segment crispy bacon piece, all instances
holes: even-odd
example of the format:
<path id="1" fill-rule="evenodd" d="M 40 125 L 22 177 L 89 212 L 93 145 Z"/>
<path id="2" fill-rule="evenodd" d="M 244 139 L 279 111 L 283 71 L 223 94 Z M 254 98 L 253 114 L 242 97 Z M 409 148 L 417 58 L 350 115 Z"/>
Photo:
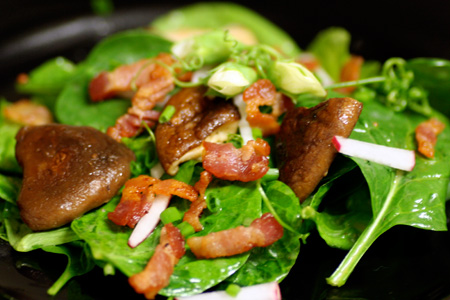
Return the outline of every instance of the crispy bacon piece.
<path id="1" fill-rule="evenodd" d="M 212 233 L 205 236 L 188 238 L 187 243 L 194 254 L 198 259 L 207 258 L 226 257 L 246 252 L 255 247 L 266 247 L 274 243 L 283 236 L 283 228 L 270 213 L 265 213 L 262 217 L 255 219 L 249 227 L 239 226 L 235 228 Z"/>
<path id="2" fill-rule="evenodd" d="M 34 103 L 27 99 L 22 99 L 5 107 L 3 111 L 5 118 L 13 122 L 23 125 L 41 125 L 48 124 L 53 122 L 53 118 L 50 111 L 45 106 Z"/>
<path id="3" fill-rule="evenodd" d="M 204 169 L 210 172 L 215 176 L 221 179 L 234 181 L 235 180 L 246 182 L 256 180 L 262 177 L 267 173 L 269 161 L 267 157 L 270 153 L 270 145 L 265 141 L 259 138 L 255 141 L 251 140 L 240 149 L 235 148 L 233 144 L 230 143 L 222 144 L 203 142 L 204 150 L 202 157 L 203 165 Z"/>
<path id="4" fill-rule="evenodd" d="M 286 111 L 284 95 L 276 92 L 275 86 L 267 79 L 260 79 L 254 83 L 243 92 L 243 99 L 246 103 L 247 120 L 251 127 L 257 127 L 261 129 L 264 136 L 276 134 L 279 130 L 280 126 L 278 122 L 278 117 Z M 271 113 L 262 113 L 260 109 L 264 107 L 270 109 Z"/>
<path id="5" fill-rule="evenodd" d="M 92 101 L 102 101 L 118 95 L 122 95 L 131 92 L 135 89 L 139 90 L 139 88 L 163 76 L 162 75 L 172 77 L 169 71 L 156 62 L 160 62 L 169 65 L 173 64 L 174 61 L 170 55 L 166 53 L 160 53 L 157 57 L 150 59 L 143 59 L 131 64 L 121 66 L 110 72 L 101 72 L 90 82 L 89 89 L 89 94 Z"/>
<path id="6" fill-rule="evenodd" d="M 154 299 L 155 297 L 161 289 L 168 285 L 175 266 L 178 262 L 180 258 L 184 255 L 185 251 L 184 239 L 179 230 L 170 223 L 164 226 L 161 232 L 160 242 L 156 248 L 154 254 L 143 271 L 134 275 L 129 278 L 129 283 L 135 290 L 138 294 L 144 294 L 147 299 Z"/>
<path id="7" fill-rule="evenodd" d="M 363 57 L 355 55 L 352 55 L 348 61 L 346 62 L 341 71 L 340 77 L 340 81 L 342 82 L 358 80 L 360 78 L 360 74 L 361 68 L 364 62 L 364 61 Z M 349 94 L 353 92 L 354 91 L 356 87 L 352 86 L 353 87 L 345 87 L 337 89 L 335 90 L 337 91 L 345 94 Z"/>
<path id="8" fill-rule="evenodd" d="M 136 90 L 132 99 L 132 105 L 126 114 L 117 120 L 115 126 L 109 128 L 106 133 L 118 141 L 123 137 L 132 137 L 138 134 L 142 127 L 142 123 L 146 123 L 149 127 L 153 127 L 156 123 L 160 114 L 152 110 L 158 102 L 163 101 L 168 93 L 174 89 L 174 80 L 170 71 L 162 65 L 172 65 L 175 61 L 168 53 L 162 53 L 152 59 L 144 59 L 129 65 L 123 65 L 111 72 L 103 72 L 91 81 L 89 88 L 89 93 L 92 101 L 101 101 L 119 95 L 124 95 L 132 93 Z"/>
<path id="9" fill-rule="evenodd" d="M 198 182 L 194 185 L 194 189 L 198 191 L 200 195 L 199 195 L 198 199 L 191 203 L 189 210 L 184 214 L 183 220 L 189 223 L 193 227 L 196 232 L 203 230 L 203 227 L 199 220 L 200 215 L 207 206 L 205 196 L 205 192 L 208 185 L 212 181 L 213 177 L 211 173 L 205 170 L 200 174 L 200 178 Z"/>
<path id="10" fill-rule="evenodd" d="M 418 151 L 424 156 L 429 158 L 433 158 L 435 153 L 434 147 L 437 141 L 437 136 L 445 129 L 445 124 L 434 118 L 428 120 L 419 124 L 415 130 L 416 140 L 418 144 Z"/>
<path id="11" fill-rule="evenodd" d="M 122 226 L 126 225 L 133 228 L 144 214 L 150 209 L 156 194 L 167 195 L 176 195 L 182 198 L 192 201 L 197 200 L 198 195 L 196 190 L 191 186 L 185 183 L 173 179 L 161 180 L 145 175 L 141 175 L 129 180 L 125 183 L 125 187 L 122 193 L 122 197 L 119 203 L 113 212 L 108 213 L 108 218 L 116 224 Z"/>

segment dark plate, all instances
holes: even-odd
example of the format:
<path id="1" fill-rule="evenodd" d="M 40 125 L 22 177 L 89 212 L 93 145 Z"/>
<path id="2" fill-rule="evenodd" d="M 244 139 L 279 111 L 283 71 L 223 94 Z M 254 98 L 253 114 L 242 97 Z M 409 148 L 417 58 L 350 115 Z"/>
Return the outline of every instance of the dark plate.
<path id="1" fill-rule="evenodd" d="M 398 225 L 379 238 L 364 256 L 345 286 L 338 288 L 329 287 L 324 280 L 339 264 L 347 252 L 329 248 L 314 232 L 302 248 L 298 261 L 289 275 L 281 284 L 283 299 L 429 299 L 450 299 L 450 234 L 446 232 L 431 232 Z M 370 59 L 384 60 L 393 56 L 410 57 L 441 57 L 450 59 L 450 21 L 448 17 L 450 2 L 446 1 L 385 2 L 367 3 L 353 1 L 301 3 L 278 1 L 247 1 L 241 2 L 272 20 L 291 34 L 304 47 L 319 30 L 331 26 L 342 26 L 351 31 L 353 37 L 352 51 Z M 90 13 L 89 1 L 17 1 L 11 2 L 3 1 L 0 5 L 0 35 L 3 41 L 0 45 L 0 95 L 12 100 L 19 98 L 13 89 L 13 82 L 19 72 L 28 71 L 46 59 L 60 54 L 74 61 L 81 61 L 92 46 L 106 35 L 121 30 L 147 24 L 156 16 L 186 2 L 171 2 L 167 4 L 152 4 L 142 1 L 115 1 L 116 9 L 113 15 L 103 18 Z M 7 243 L 0 241 L 0 298 L 11 299 L 51 299 L 45 292 L 62 272 L 66 264 L 65 257 L 39 251 L 20 253 L 13 251 Z M 144 299 L 131 290 L 125 277 L 120 275 L 104 277 L 100 269 L 96 269 L 90 273 L 72 280 L 55 299 Z"/>

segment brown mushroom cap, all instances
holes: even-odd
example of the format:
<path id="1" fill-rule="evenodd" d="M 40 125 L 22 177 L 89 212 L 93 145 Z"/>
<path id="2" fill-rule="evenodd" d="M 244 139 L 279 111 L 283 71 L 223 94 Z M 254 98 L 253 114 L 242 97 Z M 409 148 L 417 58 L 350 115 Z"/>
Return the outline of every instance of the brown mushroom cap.
<path id="1" fill-rule="evenodd" d="M 326 175 L 331 164 L 337 152 L 332 143 L 333 136 L 337 135 L 347 137 L 350 135 L 359 117 L 362 107 L 361 103 L 351 98 L 332 98 L 310 109 L 299 107 L 293 110 L 288 111 L 283 121 L 279 132 L 277 136 L 277 159 L 280 175 L 279 179 L 291 187 L 297 196 L 301 201 L 305 200 L 315 188 L 322 178 Z"/>
<path id="2" fill-rule="evenodd" d="M 23 221 L 33 230 L 47 230 L 65 225 L 86 212 L 110 200 L 123 185 L 130 175 L 130 162 L 135 159 L 133 152 L 103 133 L 93 128 L 72 126 L 56 124 L 49 125 L 24 127 L 17 133 L 16 156 L 19 163 L 23 168 L 23 185 L 18 200 L 18 204 Z"/>
<path id="3" fill-rule="evenodd" d="M 169 100 L 166 105 L 171 105 L 175 107 L 176 111 L 169 122 L 158 124 L 155 133 L 157 150 L 160 162 L 167 173 L 174 176 L 177 173 L 179 164 L 192 159 L 200 159 L 203 149 L 202 145 L 203 140 L 213 142 L 222 142 L 228 139 L 228 134 L 236 132 L 240 116 L 238 110 L 231 102 L 219 98 L 209 99 L 204 96 L 205 91 L 204 87 L 184 88 Z"/>

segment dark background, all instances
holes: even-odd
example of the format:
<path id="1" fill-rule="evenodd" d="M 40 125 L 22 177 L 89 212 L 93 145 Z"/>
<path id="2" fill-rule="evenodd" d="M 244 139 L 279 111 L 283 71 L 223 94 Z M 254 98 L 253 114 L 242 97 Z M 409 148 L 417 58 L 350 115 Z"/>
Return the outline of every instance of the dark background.
<path id="1" fill-rule="evenodd" d="M 346 285 L 340 289 L 327 286 L 324 279 L 331 274 L 345 255 L 345 251 L 329 249 L 319 238 L 312 236 L 302 248 L 298 261 L 292 272 L 281 284 L 284 299 L 421 299 L 436 300 L 450 297 L 450 237 L 448 233 L 426 231 L 398 226 L 382 235 L 365 255 Z M 450 59 L 450 1 L 425 0 L 419 1 L 260 1 L 238 1 L 263 15 L 291 34 L 301 47 L 305 47 L 319 30 L 332 26 L 342 26 L 352 33 L 352 52 L 362 55 L 367 59 L 384 60 L 393 56 L 399 56 L 407 59 L 415 57 L 440 57 Z M 101 38 L 116 31 L 148 24 L 155 17 L 174 7 L 194 2 L 192 1 L 157 1 L 115 0 L 115 13 L 104 18 L 93 15 L 90 1 L 22 0 L 8 1 L 0 0 L 0 95 L 12 100 L 18 97 L 13 91 L 13 82 L 18 73 L 30 70 L 46 59 L 60 54 L 76 61 L 82 60 L 92 46 Z M 65 264 L 65 258 L 40 252 L 26 253 L 13 253 L 7 244 L 0 240 L 0 299 L 47 299 L 45 291 L 59 275 Z M 133 294 L 124 277 L 104 277 L 99 269 L 92 274 L 80 277 L 71 282 L 57 299 L 131 299 Z"/>

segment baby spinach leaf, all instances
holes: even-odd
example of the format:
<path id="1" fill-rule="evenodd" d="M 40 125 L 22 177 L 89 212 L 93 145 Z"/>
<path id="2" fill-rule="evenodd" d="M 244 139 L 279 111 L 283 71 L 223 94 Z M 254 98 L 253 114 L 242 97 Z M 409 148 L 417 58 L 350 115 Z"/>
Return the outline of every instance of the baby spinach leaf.
<path id="1" fill-rule="evenodd" d="M 300 250 L 300 242 L 298 234 L 285 229 L 283 236 L 279 241 L 267 247 L 257 248 L 253 249 L 245 265 L 231 277 L 226 281 L 235 283 L 242 286 L 246 286 L 273 281 L 281 281 L 289 272 L 295 262 Z M 298 199 L 290 188 L 280 181 L 270 181 L 264 185 L 265 192 L 277 214 L 282 220 L 296 230 L 299 231 L 302 221 L 300 215 L 300 205 Z M 268 207 L 263 207 L 263 212 L 269 212 Z"/>
<path id="2" fill-rule="evenodd" d="M 69 280 L 76 276 L 79 276 L 87 273 L 92 270 L 95 265 L 93 261 L 84 247 L 85 243 L 80 243 L 80 245 L 73 243 L 70 245 L 47 246 L 43 248 L 44 251 L 57 254 L 62 254 L 67 256 L 68 262 L 66 267 L 64 271 L 61 275 L 53 284 L 47 291 L 49 295 L 53 296 L 57 294 Z"/>
<path id="3" fill-rule="evenodd" d="M 289 56 L 295 56 L 301 51 L 295 42 L 288 34 L 271 22 L 253 11 L 234 3 L 223 3 L 217 2 L 215 3 L 199 3 L 171 11 L 168 15 L 161 16 L 151 23 L 152 27 L 157 33 L 164 35 L 171 31 L 184 30 L 191 28 L 194 29 L 211 29 L 226 28 L 227 25 L 240 25 L 251 30 L 255 35 L 259 42 L 265 44 L 276 47 Z"/>
<path id="4" fill-rule="evenodd" d="M 448 117 L 450 116 L 450 62 L 449 60 L 433 58 L 416 58 L 407 62 L 407 67 L 414 72 L 414 83 L 417 85 L 422 87 L 428 91 L 430 103 L 434 108 L 443 113 Z"/>
<path id="5" fill-rule="evenodd" d="M 55 109 L 56 117 L 59 122 L 71 125 L 79 125 L 90 126 L 104 131 L 108 127 L 114 125 L 117 118 L 126 113 L 130 103 L 128 100 L 113 99 L 97 103 L 91 102 L 88 95 L 88 86 L 90 81 L 95 75 L 101 71 L 108 71 L 120 65 L 131 63 L 144 58 L 152 57 L 162 52 L 168 52 L 170 48 L 171 43 L 144 30 L 131 30 L 114 35 L 106 39 L 95 47 L 84 62 L 79 66 L 79 70 L 76 76 L 66 84 L 63 90 L 57 100 Z"/>
<path id="6" fill-rule="evenodd" d="M 350 57 L 350 43 L 351 37 L 348 31 L 342 28 L 336 27 L 332 27 L 319 32 L 317 35 L 308 47 L 308 51 L 314 54 L 320 62 L 322 67 L 324 68 L 334 81 L 338 82 L 340 77 L 340 72 L 343 66 Z"/>
<path id="7" fill-rule="evenodd" d="M 427 159 L 418 155 L 416 159 L 416 165 L 413 171 L 405 172 L 359 159 L 354 158 L 367 181 L 370 191 L 373 219 L 362 233 L 341 264 L 331 277 L 327 279 L 329 284 L 339 286 L 343 285 L 358 262 L 373 242 L 383 233 L 395 225 L 405 225 L 432 230 L 446 230 L 445 199 L 450 172 L 449 156 L 450 130 L 448 126 L 439 136 L 434 159 Z M 414 149 L 413 133 L 417 125 L 426 119 L 424 117 L 413 113 L 396 113 L 376 102 L 368 102 L 365 106 L 358 123 L 351 137 L 359 140 L 396 147 Z"/>
<path id="8" fill-rule="evenodd" d="M 23 172 L 17 161 L 15 155 L 15 149 L 16 141 L 15 137 L 21 126 L 7 121 L 3 116 L 3 107 L 8 105 L 5 99 L 0 99 L 0 157 L 0 172 L 5 172 L 19 174 Z"/>
<path id="9" fill-rule="evenodd" d="M 201 222 L 205 229 L 195 234 L 197 236 L 205 235 L 209 233 L 233 228 L 243 224 L 248 220 L 253 220 L 257 218 L 261 215 L 261 197 L 254 182 L 248 183 L 243 183 L 218 181 L 211 184 L 206 192 L 207 202 L 214 202 L 217 207 L 213 212 L 201 218 Z M 211 259 L 204 259 L 198 260 L 189 252 L 182 258 L 177 265 L 171 279 L 169 286 L 161 290 L 161 294 L 167 296 L 183 296 L 195 294 L 203 291 L 221 282 L 231 275 L 243 266 L 250 254 L 246 253 L 230 257 Z"/>
<path id="10" fill-rule="evenodd" d="M 17 92 L 34 95 L 57 95 L 62 89 L 67 82 L 76 72 L 76 65 L 64 57 L 56 57 L 45 62 L 30 72 L 26 83 L 16 85 Z"/>

